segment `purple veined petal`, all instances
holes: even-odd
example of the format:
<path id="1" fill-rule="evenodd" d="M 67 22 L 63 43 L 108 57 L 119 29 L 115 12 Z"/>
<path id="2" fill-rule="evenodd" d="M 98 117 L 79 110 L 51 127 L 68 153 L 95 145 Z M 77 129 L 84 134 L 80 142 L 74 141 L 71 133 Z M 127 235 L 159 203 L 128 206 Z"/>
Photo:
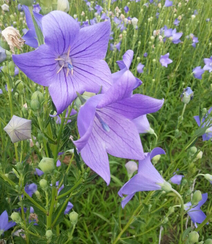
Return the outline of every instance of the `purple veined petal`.
<path id="1" fill-rule="evenodd" d="M 164 150 L 162 148 L 158 147 L 154 148 L 150 153 L 150 160 L 157 155 L 162 154 L 166 154 Z"/>
<path id="2" fill-rule="evenodd" d="M 123 69 L 114 73 L 112 73 L 112 77 L 113 83 L 114 83 L 119 80 L 119 78 L 123 75 L 126 70 L 127 69 Z"/>
<path id="3" fill-rule="evenodd" d="M 108 106 L 112 109 L 118 113 L 121 114 L 130 119 L 134 119 L 142 115 L 155 112 L 159 110 L 162 106 L 164 102 L 164 100 L 162 99 L 157 99 L 144 95 L 139 94 L 135 94 L 130 97 L 126 98 L 119 102 L 114 103 Z"/>
<path id="4" fill-rule="evenodd" d="M 76 60 L 74 57 L 73 62 L 74 69 L 73 74 L 74 84 L 79 83 L 79 86 L 83 86 L 83 91 L 98 93 L 99 92 L 101 87 L 102 87 L 102 92 L 104 92 L 110 88 L 112 84 L 112 77 L 111 72 L 107 63 L 103 60 L 92 60 L 92 62 L 89 61 L 89 58 L 86 63 L 85 60 L 81 63 L 82 59 L 81 60 L 76 58 Z M 75 88 L 75 94 L 77 90 Z"/>
<path id="5" fill-rule="evenodd" d="M 69 48 L 73 45 L 76 38 L 79 33 L 80 28 L 76 20 L 74 19 L 69 15 L 64 12 L 60 11 L 53 11 L 43 17 L 42 20 L 43 33 L 45 41 L 47 45 L 51 46 L 52 50 L 52 53 L 56 53 L 57 55 L 61 55 L 67 52 Z M 51 34 L 54 33 L 54 35 Z"/>
<path id="6" fill-rule="evenodd" d="M 105 131 L 105 130 L 100 123 L 96 117 L 94 120 L 93 134 L 95 135 L 95 138 L 102 138 L 98 140 L 105 144 L 104 145 L 108 153 L 116 157 L 135 159 L 136 160 L 143 159 L 144 157 L 143 149 L 137 129 L 133 122 L 123 116 L 118 114 L 114 111 L 107 108 L 102 109 L 97 111 L 98 114 L 104 122 L 109 127 L 109 131 Z"/>
<path id="7" fill-rule="evenodd" d="M 64 212 L 64 214 L 68 214 L 73 207 L 73 204 L 70 202 L 68 202 L 67 206 Z"/>
<path id="8" fill-rule="evenodd" d="M 174 176 L 170 178 L 170 181 L 175 184 L 180 185 L 181 181 L 184 176 L 182 175 L 174 175 Z"/>
<path id="9" fill-rule="evenodd" d="M 8 214 L 6 210 L 0 215 L 0 230 L 5 230 L 6 225 L 7 227 L 8 221 Z"/>
<path id="10" fill-rule="evenodd" d="M 25 39 L 25 44 L 31 47 L 36 48 L 38 47 L 38 42 L 35 36 L 34 37 L 34 32 L 32 30 L 28 30 L 27 32 L 23 37 L 24 41 Z"/>
<path id="11" fill-rule="evenodd" d="M 206 216 L 202 210 L 200 209 L 198 209 L 194 210 L 192 209 L 188 211 L 188 215 L 190 216 L 192 221 L 195 223 L 201 223 L 205 220 Z"/>
<path id="12" fill-rule="evenodd" d="M 119 61 L 117 61 L 117 63 L 118 65 L 121 70 L 125 68 L 128 69 L 129 69 L 132 61 L 134 52 L 131 50 L 127 50 L 123 56 L 123 60 Z"/>
<path id="13" fill-rule="evenodd" d="M 77 58 L 82 59 L 80 58 L 84 58 L 88 59 L 88 64 L 90 59 L 104 59 L 106 54 L 109 39 L 110 35 L 110 23 L 109 21 L 105 21 L 88 27 L 80 29 L 79 35 L 78 36 L 75 40 L 75 41 L 71 47 L 70 57 Z"/>
<path id="14" fill-rule="evenodd" d="M 150 127 L 149 121 L 148 120 L 146 116 L 147 115 L 143 115 L 141 116 L 140 116 L 134 119 L 133 121 L 137 128 L 139 133 L 147 133 L 149 131 Z"/>
<path id="15" fill-rule="evenodd" d="M 130 194 L 124 198 L 121 203 L 122 208 L 124 208 L 127 203 L 133 198 L 134 194 Z M 121 193 L 119 190 L 120 194 L 121 194 Z"/>
<path id="16" fill-rule="evenodd" d="M 60 67 L 59 66 L 54 59 L 58 57 L 54 55 L 53 54 L 52 49 L 45 45 L 40 45 L 39 48 L 34 51 L 31 52 L 18 55 L 12 55 L 13 60 L 16 65 L 32 80 L 38 84 L 45 86 L 49 86 L 51 83 L 55 81 L 56 74 Z"/>
<path id="17" fill-rule="evenodd" d="M 16 225 L 16 223 L 12 221 L 10 222 L 8 222 L 4 229 L 4 231 L 6 231 Z M 1 228 L 0 227 L 0 229 L 1 229 Z"/>
<path id="18" fill-rule="evenodd" d="M 38 25 L 42 32 L 43 27 L 42 29 L 42 21 L 43 15 L 40 14 L 33 11 L 34 17 Z"/>
<path id="19" fill-rule="evenodd" d="M 200 116 L 194 116 L 194 118 L 196 122 L 198 125 L 199 127 L 201 124 L 199 117 Z"/>
<path id="20" fill-rule="evenodd" d="M 94 119 L 96 111 L 96 107 L 101 99 L 103 95 L 96 95 L 98 96 L 91 97 L 81 108 L 79 112 L 77 120 L 78 128 L 79 133 L 81 138 L 78 140 L 73 142 L 77 148 L 80 152 L 84 146 L 85 146 L 89 139 L 90 135 L 91 134 L 94 121 Z"/>
<path id="21" fill-rule="evenodd" d="M 129 97 L 132 92 L 134 87 L 135 87 L 136 82 L 136 78 L 133 75 L 129 70 L 126 70 L 119 79 L 119 80 L 115 82 L 113 86 L 109 89 L 107 91 L 105 94 L 104 98 L 101 101 L 98 106 L 98 108 L 104 107 L 110 104 L 122 99 L 126 97 Z"/>
<path id="22" fill-rule="evenodd" d="M 93 134 L 91 134 L 87 143 L 83 148 L 81 151 L 81 156 L 83 159 L 86 165 L 103 178 L 107 184 L 108 186 L 110 182 L 110 170 L 108 158 L 103 142 L 98 140 L 98 136 L 97 138 L 94 138 Z"/>

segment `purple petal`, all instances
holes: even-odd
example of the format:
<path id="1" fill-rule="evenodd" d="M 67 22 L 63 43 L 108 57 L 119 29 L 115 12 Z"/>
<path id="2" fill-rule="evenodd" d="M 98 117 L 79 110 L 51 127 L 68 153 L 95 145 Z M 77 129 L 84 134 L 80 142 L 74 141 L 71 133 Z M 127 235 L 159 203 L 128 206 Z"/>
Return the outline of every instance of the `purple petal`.
<path id="1" fill-rule="evenodd" d="M 34 183 L 30 184 L 25 186 L 25 191 L 31 198 L 32 196 L 35 192 L 36 190 L 37 192 L 37 185 Z"/>
<path id="2" fill-rule="evenodd" d="M 7 227 L 8 221 L 8 214 L 6 210 L 0 215 L 0 230 L 5 230 L 6 225 Z"/>
<path id="3" fill-rule="evenodd" d="M 35 173 L 39 176 L 43 175 L 45 173 L 43 171 L 37 168 L 35 170 L 36 172 Z"/>
<path id="4" fill-rule="evenodd" d="M 80 62 L 82 58 L 83 59 L 87 59 L 88 61 L 88 65 L 91 59 L 104 59 L 106 54 L 109 39 L 110 35 L 110 23 L 109 21 L 105 21 L 88 27 L 80 29 L 80 30 L 79 34 L 71 48 L 70 56 L 74 58 L 75 59 L 79 59 L 78 62 Z"/>
<path id="5" fill-rule="evenodd" d="M 70 202 L 68 202 L 67 206 L 64 212 L 64 214 L 68 214 L 73 207 L 73 204 Z"/>
<path id="6" fill-rule="evenodd" d="M 198 126 L 202 125 L 201 124 L 199 117 L 200 116 L 194 116 L 195 121 L 197 122 Z"/>
<path id="7" fill-rule="evenodd" d="M 119 67 L 121 70 L 125 68 L 128 69 L 129 69 L 133 58 L 133 51 L 131 50 L 127 50 L 123 56 L 123 61 L 117 61 L 117 63 Z"/>
<path id="8" fill-rule="evenodd" d="M 69 15 L 64 12 L 60 11 L 53 11 L 46 15 L 42 18 L 43 34 L 45 39 L 45 43 L 50 46 L 51 46 L 52 53 L 56 54 L 57 55 L 61 55 L 67 52 L 70 46 L 72 49 L 72 46 L 76 38 L 79 33 L 79 26 L 76 20 L 74 19 Z"/>
<path id="9" fill-rule="evenodd" d="M 144 115 L 140 116 L 134 119 L 133 121 L 137 128 L 139 133 L 147 133 L 149 131 L 150 127 L 150 125 L 146 116 L 147 115 Z"/>
<path id="10" fill-rule="evenodd" d="M 12 227 L 16 225 L 16 223 L 12 221 L 11 222 L 7 222 L 9 223 L 5 226 L 4 231 L 6 231 Z"/>
<path id="11" fill-rule="evenodd" d="M 122 208 L 124 208 L 127 203 L 131 200 L 134 195 L 135 194 L 130 194 L 124 198 L 121 203 Z M 121 192 L 120 193 L 121 195 Z"/>
<path id="12" fill-rule="evenodd" d="M 206 216 L 202 210 L 201 209 L 195 210 L 192 209 L 188 211 L 188 215 L 190 216 L 192 221 L 195 223 L 201 223 L 205 220 Z"/>
<path id="13" fill-rule="evenodd" d="M 170 181 L 175 184 L 180 185 L 181 181 L 184 176 L 182 175 L 174 175 L 171 179 L 170 177 Z"/>
<path id="14" fill-rule="evenodd" d="M 150 153 L 150 160 L 157 155 L 162 154 L 166 154 L 164 150 L 162 148 L 158 147 L 154 148 Z"/>

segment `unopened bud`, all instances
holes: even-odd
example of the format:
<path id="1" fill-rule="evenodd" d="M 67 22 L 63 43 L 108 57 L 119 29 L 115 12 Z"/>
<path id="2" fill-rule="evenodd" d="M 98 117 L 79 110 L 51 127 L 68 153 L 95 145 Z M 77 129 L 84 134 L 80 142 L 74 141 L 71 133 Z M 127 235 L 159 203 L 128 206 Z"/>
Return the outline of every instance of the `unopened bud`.
<path id="1" fill-rule="evenodd" d="M 168 211 L 168 215 L 172 215 L 170 214 L 174 213 L 174 209 L 175 211 L 174 207 L 169 207 Z"/>
<path id="2" fill-rule="evenodd" d="M 206 179 L 211 182 L 209 183 L 212 183 L 212 175 L 208 174 L 204 174 L 205 179 Z"/>
<path id="3" fill-rule="evenodd" d="M 192 244 L 198 242 L 199 238 L 199 234 L 195 231 L 193 231 L 189 233 L 189 243 Z"/>
<path id="4" fill-rule="evenodd" d="M 167 192 L 171 191 L 172 189 L 172 187 L 170 183 L 166 181 L 165 180 L 162 184 L 158 184 L 161 186 L 161 190 Z"/>
<path id="5" fill-rule="evenodd" d="M 161 156 L 162 155 L 157 155 L 152 158 L 152 162 L 154 165 L 160 160 Z"/>
<path id="6" fill-rule="evenodd" d="M 19 213 L 15 212 L 14 211 L 11 215 L 11 219 L 15 222 L 17 223 L 21 223 L 22 221 L 22 220 Z"/>
<path id="7" fill-rule="evenodd" d="M 40 161 L 39 165 L 38 165 L 41 170 L 45 173 L 51 173 L 54 169 L 55 167 L 54 160 L 53 158 L 49 158 L 45 157 Z"/>
<path id="8" fill-rule="evenodd" d="M 74 210 L 73 212 L 69 213 L 69 218 L 72 224 L 75 225 L 77 224 L 78 218 L 78 212 L 77 214 Z"/>
<path id="9" fill-rule="evenodd" d="M 69 10 L 69 1 L 67 0 L 58 0 L 57 5 L 57 10 L 62 10 L 60 11 L 68 12 Z"/>
<path id="10" fill-rule="evenodd" d="M 133 161 L 128 161 L 125 165 L 125 166 L 127 170 L 128 175 L 130 178 L 133 174 L 138 168 L 137 163 Z"/>
<path id="11" fill-rule="evenodd" d="M 47 239 L 51 239 L 53 234 L 51 230 L 47 230 L 45 234 L 45 235 Z"/>
<path id="12" fill-rule="evenodd" d="M 47 180 L 43 179 L 42 178 L 39 182 L 40 186 L 43 190 L 46 190 L 48 186 L 48 184 Z"/>
<path id="13" fill-rule="evenodd" d="M 192 205 L 197 205 L 202 199 L 202 194 L 200 190 L 198 190 L 194 192 L 193 196 L 191 201 Z"/>
<path id="14" fill-rule="evenodd" d="M 208 239 L 203 243 L 206 244 L 212 244 L 212 239 Z"/>
<path id="15" fill-rule="evenodd" d="M 196 155 L 197 150 L 198 149 L 194 146 L 193 146 L 189 148 L 189 156 L 194 156 L 195 153 Z"/>

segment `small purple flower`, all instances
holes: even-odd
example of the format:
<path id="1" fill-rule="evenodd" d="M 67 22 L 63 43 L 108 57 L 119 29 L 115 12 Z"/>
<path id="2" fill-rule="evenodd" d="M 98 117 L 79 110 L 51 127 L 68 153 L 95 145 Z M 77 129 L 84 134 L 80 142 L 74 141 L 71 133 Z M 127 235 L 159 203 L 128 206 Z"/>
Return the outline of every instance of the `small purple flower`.
<path id="1" fill-rule="evenodd" d="M 127 195 L 122 202 L 122 208 L 124 208 L 126 204 L 130 201 L 136 192 L 145 191 L 161 190 L 161 184 L 162 186 L 165 181 L 163 178 L 155 168 L 151 162 L 151 159 L 155 156 L 161 154 L 165 154 L 164 150 L 158 147 L 158 148 L 153 149 L 150 153 L 145 154 L 145 158 L 144 159 L 139 161 L 138 172 L 135 176 L 131 178 L 128 182 L 124 184 L 118 193 L 120 197 L 123 197 L 123 195 Z"/>
<path id="2" fill-rule="evenodd" d="M 173 5 L 173 2 L 169 0 L 166 0 L 165 3 L 165 7 L 169 7 Z"/>
<path id="3" fill-rule="evenodd" d="M 0 236 L 6 231 L 16 225 L 16 223 L 12 221 L 10 222 L 8 222 L 8 214 L 6 210 L 0 215 Z"/>
<path id="4" fill-rule="evenodd" d="M 212 70 L 212 56 L 209 58 L 204 58 L 205 67 L 204 65 L 203 69 L 205 70 L 208 70 L 210 73 Z"/>
<path id="5" fill-rule="evenodd" d="M 145 57 L 149 56 L 148 55 L 147 51 L 146 54 L 145 52 L 143 56 Z"/>
<path id="6" fill-rule="evenodd" d="M 193 73 L 195 78 L 200 79 L 202 79 L 202 74 L 203 74 L 205 70 L 200 67 L 202 66 L 197 66 L 197 67 L 193 69 Z"/>
<path id="7" fill-rule="evenodd" d="M 0 63 L 6 60 L 7 56 L 6 54 L 6 50 L 0 46 Z"/>
<path id="8" fill-rule="evenodd" d="M 35 174 L 37 174 L 39 176 L 43 175 L 45 173 L 43 171 L 37 168 L 35 170 Z"/>
<path id="9" fill-rule="evenodd" d="M 137 83 L 136 79 L 129 70 L 126 70 L 114 84 L 103 94 L 101 94 L 91 97 L 81 108 L 78 115 L 77 121 L 79 133 L 81 138 L 74 143 L 80 153 L 85 163 L 105 180 L 108 185 L 110 182 L 110 170 L 107 152 L 108 153 L 116 157 L 127 158 L 138 160 L 144 158 L 143 150 L 138 131 L 133 121 L 136 118 L 144 114 L 155 112 L 161 108 L 163 101 L 139 94 L 132 95 L 133 89 Z"/>
<path id="10" fill-rule="evenodd" d="M 101 13 L 103 9 L 100 5 L 96 5 L 95 7 L 95 11 L 96 10 L 98 15 L 100 15 L 100 13 Z"/>
<path id="11" fill-rule="evenodd" d="M 117 50 L 120 52 L 121 41 L 116 44 L 115 45 L 111 43 L 110 46 L 110 50 L 114 51 Z"/>
<path id="12" fill-rule="evenodd" d="M 128 13 L 129 12 L 129 8 L 130 7 L 126 6 L 124 8 L 125 13 Z"/>
<path id="13" fill-rule="evenodd" d="M 175 19 L 173 24 L 177 26 L 178 26 L 180 22 L 177 18 Z"/>
<path id="14" fill-rule="evenodd" d="M 37 185 L 34 183 L 30 184 L 25 186 L 25 191 L 31 198 L 32 196 L 37 190 Z"/>
<path id="15" fill-rule="evenodd" d="M 208 195 L 209 194 L 205 193 L 203 194 L 202 195 L 202 199 L 196 206 L 192 206 L 191 202 L 186 203 L 184 206 L 185 210 L 188 210 L 188 212 L 187 212 L 191 219 L 194 223 L 196 226 L 196 223 L 201 223 L 205 220 L 206 216 L 202 210 L 199 208 L 206 202 Z"/>
<path id="16" fill-rule="evenodd" d="M 144 65 L 140 63 L 139 63 L 137 67 L 137 72 L 139 73 L 143 73 L 143 71 Z"/>
<path id="17" fill-rule="evenodd" d="M 202 135 L 203 142 L 204 141 L 212 140 L 212 126 L 210 126 L 212 123 L 212 119 L 210 118 L 208 121 L 207 117 L 210 116 L 212 117 L 211 111 L 212 113 L 212 107 L 211 107 L 206 114 L 202 119 L 202 121 L 200 121 L 200 117 L 198 116 L 194 116 L 195 121 L 197 122 L 198 126 L 200 126 L 203 128 L 207 126 L 209 126 L 211 127 L 207 128 L 207 131 L 206 129 L 205 134 Z M 206 118 L 207 120 L 205 123 Z M 201 125 L 202 123 L 202 126 Z"/>
<path id="18" fill-rule="evenodd" d="M 39 13 L 41 9 L 40 5 L 38 4 L 40 3 L 33 5 L 33 10 L 34 12 L 39 14 Z"/>
<path id="19" fill-rule="evenodd" d="M 18 55 L 13 55 L 14 62 L 30 79 L 39 84 L 44 86 L 48 86 L 49 92 L 57 110 L 58 114 L 62 113 L 72 102 L 77 96 L 77 92 L 81 94 L 86 91 L 91 92 L 98 93 L 101 86 L 103 91 L 107 90 L 111 85 L 111 73 L 107 64 L 104 60 L 107 50 L 110 33 L 110 22 L 108 21 L 103 22 L 80 29 L 80 28 L 76 20 L 69 15 L 61 11 L 53 11 L 42 18 L 42 25 L 45 44 L 41 45 L 34 51 Z"/>
<path id="20" fill-rule="evenodd" d="M 174 44 L 177 44 L 181 42 L 180 37 L 184 34 L 180 32 L 181 33 L 177 33 L 176 29 L 175 28 L 172 32 L 172 36 L 170 38 Z"/>
<path id="21" fill-rule="evenodd" d="M 196 42 L 197 44 L 199 42 L 197 37 L 194 36 L 192 39 L 192 45 L 195 49 L 196 46 Z"/>
<path id="22" fill-rule="evenodd" d="M 70 202 L 68 202 L 67 206 L 64 212 L 64 214 L 68 214 L 73 207 L 73 204 Z"/>
<path id="23" fill-rule="evenodd" d="M 170 58 L 169 60 L 169 53 L 168 53 L 164 55 L 161 55 L 160 60 L 161 65 L 165 67 L 169 66 L 167 65 L 173 62 Z"/>
<path id="24" fill-rule="evenodd" d="M 170 181 L 175 184 L 180 185 L 181 182 L 183 177 L 185 176 L 183 175 L 179 175 L 175 174 L 174 176 L 170 178 Z"/>

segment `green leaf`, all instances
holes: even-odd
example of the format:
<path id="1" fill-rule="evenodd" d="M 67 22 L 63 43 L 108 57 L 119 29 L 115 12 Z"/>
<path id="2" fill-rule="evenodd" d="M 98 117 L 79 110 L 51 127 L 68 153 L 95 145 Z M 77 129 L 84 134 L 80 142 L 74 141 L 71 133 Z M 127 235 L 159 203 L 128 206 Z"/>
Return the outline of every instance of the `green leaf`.
<path id="1" fill-rule="evenodd" d="M 95 212 L 93 212 L 91 213 L 97 216 L 108 223 L 109 225 L 110 223 L 110 221 L 100 214 Z"/>

